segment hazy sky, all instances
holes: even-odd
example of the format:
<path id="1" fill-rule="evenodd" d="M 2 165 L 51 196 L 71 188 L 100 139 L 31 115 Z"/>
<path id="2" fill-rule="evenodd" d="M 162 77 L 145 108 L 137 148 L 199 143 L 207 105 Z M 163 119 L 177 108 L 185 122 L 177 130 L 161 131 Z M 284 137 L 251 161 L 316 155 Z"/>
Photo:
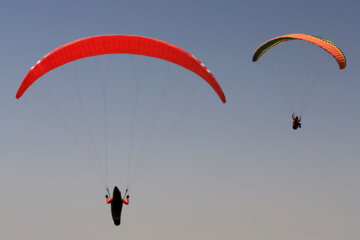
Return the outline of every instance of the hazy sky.
<path id="1" fill-rule="evenodd" d="M 0 96 L 0 239 L 173 239 L 322 240 L 359 239 L 360 214 L 359 109 L 360 39 L 358 25 L 360 18 L 360 2 L 356 0 L 250 1 L 91 1 L 17 1 L 0 1 L 0 77 L 1 81 Z M 322 36 L 339 45 L 347 58 L 348 67 L 337 75 L 341 78 L 323 87 L 303 117 L 303 128 L 296 132 L 291 129 L 290 113 L 284 101 L 278 83 L 251 60 L 253 52 L 259 44 L 275 36 L 298 32 Z M 147 133 L 141 134 L 143 125 L 152 119 L 150 104 L 161 108 L 161 113 L 148 148 L 162 146 L 131 190 L 131 204 L 124 207 L 121 227 L 114 227 L 110 215 L 110 207 L 105 204 L 104 191 L 94 173 L 86 167 L 86 161 L 61 121 L 62 116 L 66 117 L 86 146 L 92 148 L 74 115 L 81 116 L 70 81 L 79 81 L 84 99 L 89 99 L 85 105 L 94 131 L 96 144 L 103 145 L 101 105 L 93 96 L 101 90 L 96 84 L 98 77 L 107 79 L 109 86 L 109 140 L 110 188 L 114 185 L 124 186 L 123 167 L 128 160 L 136 92 L 133 79 L 144 79 L 139 92 L 133 151 L 137 154 Z M 29 68 L 46 53 L 63 44 L 80 38 L 104 34 L 126 34 L 147 36 L 163 40 L 181 47 L 195 55 L 209 67 L 223 88 L 228 101 L 225 106 L 200 78 L 188 71 L 164 62 L 141 57 L 119 56 L 92 58 L 67 65 L 46 75 L 20 100 L 15 99 L 16 90 Z M 64 114 L 59 115 L 43 98 L 54 99 Z M 160 99 L 165 91 L 166 97 L 163 106 Z M 165 143 L 161 144 L 162 135 L 167 136 Z"/>

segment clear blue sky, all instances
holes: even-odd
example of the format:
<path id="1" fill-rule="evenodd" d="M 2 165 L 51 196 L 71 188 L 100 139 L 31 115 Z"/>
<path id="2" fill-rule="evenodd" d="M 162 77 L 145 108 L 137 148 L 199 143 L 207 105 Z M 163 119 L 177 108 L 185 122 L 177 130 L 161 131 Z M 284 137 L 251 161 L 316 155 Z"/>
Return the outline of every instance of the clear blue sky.
<path id="1" fill-rule="evenodd" d="M 209 1 L 63 1 L 0 1 L 0 28 L 1 32 L 0 57 L 0 160 L 0 239 L 207 239 L 249 239 L 253 240 L 312 239 L 320 240 L 359 239 L 360 198 L 359 127 L 360 56 L 358 24 L 360 20 L 360 1 L 325 1 Z M 109 81 L 122 75 L 129 80 L 132 71 L 113 66 L 126 60 L 137 62 L 141 69 L 149 65 L 148 76 L 160 76 L 159 80 L 179 75 L 188 88 L 174 85 L 184 92 L 198 91 L 195 99 L 201 102 L 189 109 L 144 173 L 137 181 L 131 194 L 131 205 L 123 209 L 123 225 L 116 229 L 112 224 L 109 208 L 104 201 L 104 192 L 94 175 L 81 162 L 82 155 L 65 132 L 55 112 L 30 95 L 20 101 L 15 99 L 16 90 L 29 68 L 43 55 L 62 44 L 84 37 L 103 34 L 126 34 L 147 36 L 167 41 L 183 48 L 195 55 L 209 67 L 223 88 L 228 101 L 224 106 L 204 83 L 193 74 L 157 61 L 152 62 L 142 58 L 113 58 Z M 267 78 L 251 60 L 252 54 L 258 45 L 271 37 L 299 31 L 324 37 L 340 46 L 347 58 L 348 66 L 340 75 L 340 79 L 324 87 L 304 117 L 304 127 L 296 133 L 290 128 L 289 112 L 274 81 Z M 74 73 L 74 67 L 79 67 L 79 80 L 96 79 L 96 60 L 90 59 L 49 73 L 33 89 L 40 92 L 50 87 L 69 118 L 79 109 L 71 104 L 71 96 L 62 95 L 61 81 L 64 75 Z M 113 163 L 111 184 L 123 185 L 117 175 L 118 164 Z M 130 107 L 123 106 L 114 117 L 114 123 L 127 113 L 132 113 Z M 124 95 L 132 93 L 131 81 L 124 81 L 124 86 L 117 85 Z M 176 101 L 182 92 L 173 89 L 171 93 Z M 92 94 L 98 86 L 90 84 L 86 87 Z M 129 128 L 123 127 L 124 139 L 128 138 Z M 139 101 L 151 101 L 151 92 Z M 122 135 L 120 126 L 111 133 Z M 163 120 L 170 116 L 170 112 L 164 111 Z M 117 103 L 109 103 L 109 108 L 117 108 Z M 126 152 L 128 142 L 119 147 Z M 131 118 L 124 117 L 123 121 L 129 125 Z M 48 123 L 38 121 L 38 115 Z"/>

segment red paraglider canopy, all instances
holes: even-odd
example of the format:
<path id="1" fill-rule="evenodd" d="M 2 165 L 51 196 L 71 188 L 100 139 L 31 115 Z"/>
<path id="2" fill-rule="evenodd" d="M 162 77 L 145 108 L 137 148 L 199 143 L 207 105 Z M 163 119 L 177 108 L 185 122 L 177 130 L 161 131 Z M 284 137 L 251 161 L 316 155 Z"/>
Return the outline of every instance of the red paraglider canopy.
<path id="1" fill-rule="evenodd" d="M 211 72 L 203 63 L 191 54 L 181 48 L 166 42 L 152 38 L 140 36 L 122 35 L 103 35 L 101 36 L 96 36 L 80 39 L 61 46 L 47 54 L 31 67 L 22 82 L 17 91 L 16 98 L 20 98 L 29 87 L 39 78 L 43 75 L 52 70 L 67 63 L 80 59 L 93 56 L 108 54 L 131 54 L 147 56 L 161 59 L 181 66 L 193 72 L 205 80 L 215 91 L 223 102 L 227 102 L 225 96 L 220 86 Z"/>

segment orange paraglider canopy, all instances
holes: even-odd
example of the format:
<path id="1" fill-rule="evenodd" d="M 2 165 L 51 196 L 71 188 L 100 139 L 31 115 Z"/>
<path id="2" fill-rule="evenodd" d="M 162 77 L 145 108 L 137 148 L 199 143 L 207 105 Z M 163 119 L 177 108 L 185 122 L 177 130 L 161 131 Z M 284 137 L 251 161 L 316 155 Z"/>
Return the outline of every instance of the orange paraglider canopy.
<path id="1" fill-rule="evenodd" d="M 340 48 L 330 41 L 326 39 L 316 36 L 304 34 L 297 33 L 295 34 L 289 34 L 277 37 L 269 40 L 264 43 L 257 48 L 253 56 L 253 62 L 257 61 L 265 52 L 274 46 L 275 46 L 283 42 L 291 40 L 303 40 L 309 42 L 318 46 L 322 48 L 326 51 L 333 56 L 339 65 L 340 69 L 344 69 L 346 66 L 346 59 L 343 53 L 340 49 Z"/>

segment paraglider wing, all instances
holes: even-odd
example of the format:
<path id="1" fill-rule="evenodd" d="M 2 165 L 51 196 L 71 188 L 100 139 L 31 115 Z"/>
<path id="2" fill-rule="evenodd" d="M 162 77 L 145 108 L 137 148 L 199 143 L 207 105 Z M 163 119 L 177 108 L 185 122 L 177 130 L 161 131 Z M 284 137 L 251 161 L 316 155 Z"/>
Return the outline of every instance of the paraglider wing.
<path id="1" fill-rule="evenodd" d="M 312 35 L 302 34 L 296 33 L 298 34 L 290 34 L 277 37 L 269 40 L 264 43 L 257 48 L 253 56 L 253 62 L 256 62 L 266 51 L 275 46 L 283 42 L 291 40 L 303 40 L 314 44 L 322 48 L 326 51 L 333 56 L 339 65 L 340 69 L 344 69 L 346 66 L 346 59 L 342 51 L 333 43 L 326 39 Z"/>
<path id="2" fill-rule="evenodd" d="M 211 72 L 203 63 L 191 54 L 181 48 L 166 42 L 152 38 L 139 36 L 123 35 L 103 35 L 85 38 L 74 41 L 59 47 L 44 56 L 29 70 L 18 89 L 16 98 L 20 98 L 29 87 L 39 78 L 43 75 L 52 70 L 67 63 L 80 59 L 93 56 L 108 54 L 131 54 L 147 56 L 161 59 L 181 66 L 193 72 L 205 80 L 215 91 L 223 102 L 227 102 L 225 96 L 220 86 Z"/>

